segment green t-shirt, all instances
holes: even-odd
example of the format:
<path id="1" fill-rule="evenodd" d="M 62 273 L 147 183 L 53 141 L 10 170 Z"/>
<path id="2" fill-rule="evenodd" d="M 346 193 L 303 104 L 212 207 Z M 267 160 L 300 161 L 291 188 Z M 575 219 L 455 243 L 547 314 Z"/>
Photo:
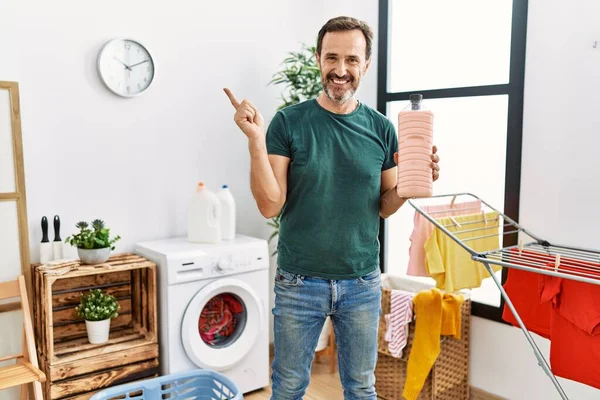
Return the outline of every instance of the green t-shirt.
<path id="1" fill-rule="evenodd" d="M 379 219 L 381 172 L 395 166 L 394 155 L 399 145 L 394 125 L 383 114 L 361 103 L 351 114 L 336 114 L 322 108 L 314 98 L 286 108 L 277 112 L 269 125 L 266 138 L 268 153 L 290 158 L 287 185 L 287 196 L 282 212 L 278 242 L 278 263 L 281 268 L 300 275 L 333 279 L 355 278 L 373 271 L 379 267 Z"/>

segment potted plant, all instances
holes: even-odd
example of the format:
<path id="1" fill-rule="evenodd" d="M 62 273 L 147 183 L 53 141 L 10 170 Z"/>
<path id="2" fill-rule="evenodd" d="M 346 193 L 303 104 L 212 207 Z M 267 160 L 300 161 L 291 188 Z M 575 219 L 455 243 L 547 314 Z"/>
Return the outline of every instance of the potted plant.
<path id="1" fill-rule="evenodd" d="M 303 44 L 300 52 L 290 52 L 288 57 L 283 60 L 283 69 L 275 74 L 269 84 L 284 84 L 288 94 L 282 94 L 283 103 L 277 108 L 279 110 L 284 108 L 318 96 L 322 88 L 320 73 L 315 57 L 316 47 Z"/>
<path id="2" fill-rule="evenodd" d="M 79 304 L 75 309 L 78 316 L 85 320 L 87 333 L 89 342 L 93 344 L 99 344 L 107 342 L 109 337 L 110 325 L 111 319 L 117 317 L 120 306 L 118 302 L 114 296 L 105 293 L 100 289 L 92 289 L 86 294 L 82 294 Z"/>
<path id="3" fill-rule="evenodd" d="M 77 248 L 79 259 L 85 264 L 97 264 L 105 262 L 110 255 L 111 250 L 115 249 L 114 245 L 120 238 L 120 236 L 110 238 L 110 229 L 106 227 L 102 220 L 94 219 L 90 228 L 87 222 L 81 221 L 76 224 L 76 227 L 79 228 L 79 232 L 66 238 L 65 242 Z"/>
<path id="4" fill-rule="evenodd" d="M 272 240 L 276 238 L 278 235 L 280 223 L 281 213 L 275 217 L 271 218 L 272 219 L 266 223 L 272 227 L 273 227 L 273 231 L 270 236 L 267 243 L 271 244 Z M 271 255 L 272 256 L 273 256 L 277 255 L 277 249 L 275 245 L 275 248 Z"/>

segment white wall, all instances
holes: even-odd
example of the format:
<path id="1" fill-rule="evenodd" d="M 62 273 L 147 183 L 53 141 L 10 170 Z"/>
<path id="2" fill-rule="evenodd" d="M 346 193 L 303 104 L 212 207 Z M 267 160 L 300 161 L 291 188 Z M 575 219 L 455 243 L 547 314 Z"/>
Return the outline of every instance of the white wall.
<path id="1" fill-rule="evenodd" d="M 63 238 L 73 231 L 74 224 L 81 219 L 103 218 L 123 238 L 116 251 L 130 251 L 135 241 L 185 234 L 185 202 L 198 179 L 203 179 L 212 188 L 227 182 L 238 202 L 239 232 L 266 238 L 269 232 L 252 199 L 248 179 L 249 169 L 246 143 L 232 121 L 232 109 L 220 89 L 227 84 L 240 98 L 249 97 L 269 120 L 279 102 L 280 87 L 265 86 L 287 52 L 298 50 L 301 42 L 312 43 L 325 19 L 343 13 L 365 19 L 377 29 L 377 1 L 244 1 L 202 3 L 189 0 L 150 3 L 139 0 L 127 2 L 112 0 L 93 5 L 75 1 L 60 0 L 55 2 L 31 1 L 0 2 L 0 79 L 20 82 L 30 238 L 32 261 L 38 261 L 39 218 L 59 214 L 63 222 Z M 590 0 L 569 4 L 555 0 L 530 0 L 526 74 L 521 223 L 551 240 L 597 248 L 600 190 L 595 148 L 600 145 L 599 136 L 600 50 L 592 51 L 592 41 L 600 39 L 600 3 Z M 558 397 L 518 329 L 474 317 L 473 328 L 471 384 L 510 399 L 549 399 Z M 147 94 L 131 100 L 119 99 L 103 88 L 95 70 L 95 56 L 104 42 L 115 36 L 130 36 L 149 46 L 156 60 L 156 80 Z M 359 93 L 363 102 L 376 107 L 376 62 Z M 571 399 L 597 399 L 599 391 L 561 380 Z M 565 149 L 573 150 L 578 155 L 564 159 Z M 537 340 L 547 355 L 547 342 Z"/>
<path id="2" fill-rule="evenodd" d="M 0 79 L 18 81 L 20 85 L 28 209 L 32 261 L 37 261 L 41 237 L 40 220 L 44 214 L 51 221 L 54 214 L 59 214 L 63 223 L 62 238 L 75 231 L 74 224 L 81 219 L 103 218 L 112 230 L 124 237 L 115 251 L 129 251 L 135 241 L 185 234 L 187 201 L 198 180 L 204 180 L 210 188 L 216 189 L 223 183 L 229 184 L 238 204 L 238 226 L 241 233 L 267 237 L 265 221 L 257 210 L 249 188 L 249 157 L 245 138 L 232 121 L 233 110 L 221 88 L 228 85 L 238 97 L 251 99 L 263 113 L 268 123 L 279 103 L 280 86 L 266 86 L 288 51 L 299 51 L 301 42 L 314 44 L 318 30 L 328 18 L 341 14 L 353 15 L 365 19 L 377 28 L 377 1 L 284 2 L 273 0 L 202 3 L 182 0 L 165 3 L 107 1 L 95 6 L 71 0 L 52 2 L 30 1 L 0 2 Z M 156 78 L 148 93 L 133 99 L 122 99 L 108 92 L 99 80 L 95 65 L 98 52 L 106 40 L 124 35 L 139 40 L 151 50 L 156 63 Z M 376 62 L 365 79 L 361 99 L 372 106 L 376 105 Z"/>
<path id="3" fill-rule="evenodd" d="M 116 252 L 131 251 L 136 241 L 185 235 L 187 202 L 198 180 L 204 180 L 208 187 L 215 190 L 223 183 L 229 184 L 238 205 L 238 232 L 267 239 L 270 232 L 265 220 L 258 212 L 249 188 L 249 160 L 247 142 L 232 120 L 233 110 L 221 88 L 227 85 L 241 99 L 248 97 L 260 109 L 268 123 L 279 103 L 282 86 L 266 86 L 288 52 L 300 50 L 300 43 L 315 44 L 318 31 L 327 19 L 342 14 L 356 16 L 377 27 L 378 2 L 374 0 L 296 1 L 269 0 L 209 2 L 187 0 L 157 1 L 128 1 L 108 0 L 98 3 L 64 0 L 0 1 L 0 80 L 19 82 L 20 86 L 26 186 L 32 263 L 39 261 L 40 221 L 45 214 L 50 222 L 56 213 L 62 218 L 62 239 L 74 232 L 76 221 L 103 218 L 112 231 L 123 238 L 117 245 Z M 120 35 L 136 39 L 149 48 L 156 62 L 156 78 L 148 92 L 135 99 L 122 99 L 106 90 L 99 79 L 95 66 L 97 54 L 105 42 Z M 361 100 L 375 108 L 377 65 L 375 61 L 360 93 Z M 76 257 L 75 249 L 65 246 L 65 257 Z M 19 265 L 1 267 L 12 268 L 14 277 L 19 273 Z M 7 354 L 5 346 L 0 346 L 0 353 Z"/>
<path id="4" fill-rule="evenodd" d="M 520 222 L 526 228 L 551 242 L 599 249 L 600 225 L 600 173 L 597 152 L 600 142 L 600 47 L 593 49 L 593 42 L 600 39 L 600 2 L 593 0 L 566 2 L 555 0 L 529 0 L 529 7 L 525 91 Z M 513 400 L 560 399 L 550 380 L 538 365 L 533 353 L 520 329 L 474 317 L 472 330 L 471 369 L 471 381 L 473 385 Z M 600 398 L 600 390 L 559 378 L 569 398 L 579 400 L 596 399 Z M 537 342 L 548 361 L 549 341 L 534 334 Z"/>

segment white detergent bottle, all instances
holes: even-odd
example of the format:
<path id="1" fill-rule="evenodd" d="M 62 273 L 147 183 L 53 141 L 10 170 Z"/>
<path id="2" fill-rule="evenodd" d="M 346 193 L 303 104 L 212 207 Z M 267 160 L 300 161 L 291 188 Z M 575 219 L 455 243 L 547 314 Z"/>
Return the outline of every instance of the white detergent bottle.
<path id="1" fill-rule="evenodd" d="M 221 203 L 221 231 L 223 240 L 231 240 L 235 238 L 236 228 L 236 207 L 234 198 L 227 185 L 223 185 L 221 189 L 216 193 Z"/>
<path id="2" fill-rule="evenodd" d="M 433 193 L 433 184 L 431 164 L 431 158 L 433 143 L 433 112 L 422 105 L 422 94 L 410 94 L 410 104 L 398 114 L 398 137 L 399 147 L 398 151 L 397 182 L 397 192 L 400 197 L 409 198 L 416 198 L 431 197 Z"/>
<path id="3" fill-rule="evenodd" d="M 220 221 L 221 213 L 221 205 L 218 197 L 213 192 L 206 188 L 203 182 L 199 182 L 195 193 L 192 197 L 189 204 L 188 219 L 188 241 L 200 243 L 219 243 L 222 237 Z"/>

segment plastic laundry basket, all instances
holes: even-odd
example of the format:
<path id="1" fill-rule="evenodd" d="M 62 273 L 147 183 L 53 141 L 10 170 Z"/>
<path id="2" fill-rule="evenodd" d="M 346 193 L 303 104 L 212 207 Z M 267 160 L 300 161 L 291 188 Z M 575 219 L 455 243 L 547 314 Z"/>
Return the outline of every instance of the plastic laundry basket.
<path id="1" fill-rule="evenodd" d="M 229 378 L 210 370 L 193 370 L 140 381 L 108 388 L 93 395 L 90 400 L 130 399 L 141 400 L 184 399 L 195 400 L 239 400 L 244 399 L 237 387 Z"/>

